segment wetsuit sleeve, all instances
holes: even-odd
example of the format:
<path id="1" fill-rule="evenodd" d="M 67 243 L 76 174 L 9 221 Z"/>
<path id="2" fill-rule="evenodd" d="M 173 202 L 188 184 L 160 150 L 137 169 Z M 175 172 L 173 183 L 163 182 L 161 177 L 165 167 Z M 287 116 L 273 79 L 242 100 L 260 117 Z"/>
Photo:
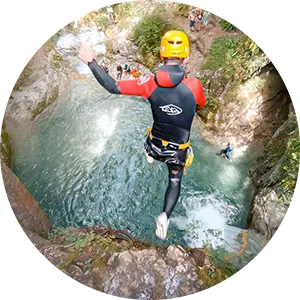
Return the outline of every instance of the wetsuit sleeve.
<path id="1" fill-rule="evenodd" d="M 157 86 L 155 82 L 154 81 L 153 76 L 145 76 L 140 79 L 134 80 L 122 80 L 117 82 L 117 87 L 118 85 L 121 94 L 124 95 L 129 95 L 138 96 L 142 97 L 147 98 L 151 95 L 153 91 Z"/>
<path id="2" fill-rule="evenodd" d="M 93 62 L 88 63 L 88 65 L 92 72 L 95 77 L 102 87 L 103 87 L 109 92 L 115 94 L 119 94 L 121 93 L 119 88 L 114 79 L 101 68 L 95 60 L 91 61 Z"/>
<path id="3" fill-rule="evenodd" d="M 188 78 L 183 80 L 184 84 L 189 88 L 193 95 L 196 101 L 196 110 L 200 110 L 205 106 L 206 102 L 206 100 L 203 87 L 200 81 L 196 78 Z"/>
<path id="4" fill-rule="evenodd" d="M 197 84 L 197 91 L 194 96 L 195 96 L 197 105 L 196 110 L 200 110 L 205 106 L 206 102 L 206 100 L 203 87 L 201 83 L 198 79 L 195 78 L 196 82 L 197 80 L 196 86 Z"/>
<path id="5" fill-rule="evenodd" d="M 102 86 L 109 92 L 115 94 L 139 96 L 146 98 L 148 98 L 156 87 L 156 85 L 153 79 L 153 76 L 149 76 L 136 80 L 125 80 L 117 81 L 114 79 L 103 70 L 94 59 L 93 61 L 88 64 L 93 74 L 97 80 L 100 84 Z"/>

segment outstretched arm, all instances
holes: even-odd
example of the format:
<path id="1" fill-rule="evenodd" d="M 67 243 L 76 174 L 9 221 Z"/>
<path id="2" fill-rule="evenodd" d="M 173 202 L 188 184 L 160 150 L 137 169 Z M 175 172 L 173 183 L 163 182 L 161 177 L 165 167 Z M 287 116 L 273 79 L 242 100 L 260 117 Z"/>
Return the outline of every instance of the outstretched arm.
<path id="1" fill-rule="evenodd" d="M 119 88 L 115 79 L 113 78 L 99 66 L 97 62 L 93 59 L 92 61 L 88 63 L 88 65 L 92 72 L 95 77 L 102 87 L 103 87 L 109 92 L 115 94 L 121 94 L 121 92 Z"/>
<path id="2" fill-rule="evenodd" d="M 150 80 L 150 77 L 144 78 L 137 80 L 125 80 L 117 81 L 104 71 L 98 64 L 94 59 L 96 56 L 94 52 L 86 45 L 82 45 L 79 51 L 79 57 L 84 63 L 88 65 L 92 72 L 95 77 L 102 87 L 103 86 L 109 93 L 117 94 L 139 96 L 146 98 L 150 95 L 153 90 L 155 84 L 153 80 Z"/>

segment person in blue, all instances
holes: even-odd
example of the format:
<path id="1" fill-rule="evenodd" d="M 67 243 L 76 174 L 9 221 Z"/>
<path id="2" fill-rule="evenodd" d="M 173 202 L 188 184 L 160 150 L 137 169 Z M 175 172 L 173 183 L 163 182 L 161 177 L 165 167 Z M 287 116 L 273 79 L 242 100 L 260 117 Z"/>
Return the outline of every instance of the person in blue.
<path id="1" fill-rule="evenodd" d="M 231 161 L 230 152 L 233 151 L 234 148 L 229 144 L 231 143 L 228 143 L 226 148 L 221 150 L 220 155 L 223 155 L 224 154 L 229 161 Z"/>

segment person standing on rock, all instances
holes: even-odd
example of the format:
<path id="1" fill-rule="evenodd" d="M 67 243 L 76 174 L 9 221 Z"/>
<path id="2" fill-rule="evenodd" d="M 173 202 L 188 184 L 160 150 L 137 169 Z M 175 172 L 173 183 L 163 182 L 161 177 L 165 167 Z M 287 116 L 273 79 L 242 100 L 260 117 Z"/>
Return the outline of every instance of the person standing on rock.
<path id="1" fill-rule="evenodd" d="M 191 33 L 192 32 L 196 31 L 195 30 L 196 18 L 196 14 L 195 16 L 194 10 L 188 17 L 190 23 L 189 24 Z"/>
<path id="2" fill-rule="evenodd" d="M 124 71 L 126 75 L 130 74 L 131 70 L 130 66 L 128 64 L 124 64 Z"/>
<path id="3" fill-rule="evenodd" d="M 79 57 L 83 62 L 89 66 L 96 79 L 109 93 L 125 95 L 140 96 L 148 99 L 150 103 L 154 121 L 152 126 L 145 134 L 146 138 L 144 146 L 147 160 L 150 164 L 155 160 L 166 163 L 169 177 L 168 186 L 165 194 L 163 211 L 157 219 L 156 226 L 156 236 L 162 240 L 166 239 L 170 216 L 179 198 L 181 186 L 181 182 L 185 167 L 191 164 L 193 155 L 190 145 L 190 135 L 191 125 L 196 111 L 202 109 L 206 102 L 203 87 L 200 81 L 195 78 L 185 78 L 185 73 L 182 65 L 184 61 L 190 55 L 190 49 L 189 40 L 185 33 L 181 31 L 168 31 L 161 40 L 160 53 L 164 65 L 158 69 L 154 75 L 144 76 L 139 79 L 116 81 L 106 73 L 102 69 L 94 59 L 95 55 L 91 49 L 84 44 L 79 51 Z"/>
<path id="4" fill-rule="evenodd" d="M 114 22 L 114 15 L 113 8 L 110 6 L 107 7 L 107 11 L 109 18 L 111 26 Z"/>
<path id="5" fill-rule="evenodd" d="M 103 64 L 101 67 L 106 73 L 109 73 L 109 70 L 107 66 Z"/>
<path id="6" fill-rule="evenodd" d="M 117 71 L 117 80 L 121 80 L 123 71 L 123 69 L 121 65 L 117 65 L 117 69 L 116 67 Z"/>

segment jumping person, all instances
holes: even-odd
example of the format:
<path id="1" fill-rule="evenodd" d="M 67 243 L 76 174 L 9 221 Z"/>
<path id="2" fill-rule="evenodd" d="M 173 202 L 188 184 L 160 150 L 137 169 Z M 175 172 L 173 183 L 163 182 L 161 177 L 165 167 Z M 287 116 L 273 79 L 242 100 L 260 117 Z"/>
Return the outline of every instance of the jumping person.
<path id="1" fill-rule="evenodd" d="M 126 80 L 116 81 L 102 70 L 94 59 L 95 56 L 91 49 L 86 46 L 82 46 L 79 52 L 80 59 L 89 66 L 97 81 L 108 91 L 112 93 L 125 95 L 140 96 L 148 99 L 151 105 L 152 114 L 154 120 L 152 128 L 148 130 L 146 134 L 145 149 L 148 162 L 152 163 L 154 159 L 166 163 L 168 168 L 169 178 L 168 186 L 165 194 L 163 212 L 158 218 L 156 224 L 156 235 L 162 240 L 166 239 L 170 216 L 179 198 L 182 178 L 185 166 L 189 164 L 189 158 L 188 153 L 191 152 L 189 139 L 191 126 L 195 112 L 203 108 L 206 102 L 202 85 L 198 79 L 194 78 L 185 78 L 182 66 L 183 61 L 189 56 L 190 52 L 189 40 L 185 33 L 178 31 L 169 31 L 162 38 L 160 49 L 160 54 L 163 61 L 164 65 L 158 69 L 155 75 L 145 76 L 139 79 L 133 80 Z"/>

